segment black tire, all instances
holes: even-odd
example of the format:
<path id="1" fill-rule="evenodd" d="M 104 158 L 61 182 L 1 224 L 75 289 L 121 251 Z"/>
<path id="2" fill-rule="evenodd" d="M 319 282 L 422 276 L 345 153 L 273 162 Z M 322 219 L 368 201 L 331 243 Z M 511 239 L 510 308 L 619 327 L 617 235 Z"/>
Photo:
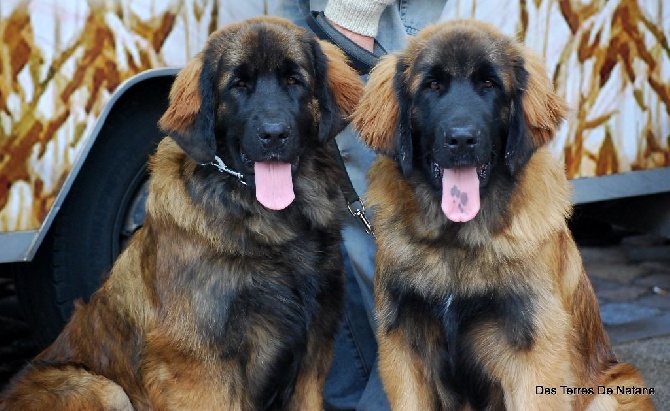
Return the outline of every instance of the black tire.
<path id="1" fill-rule="evenodd" d="M 144 203 L 148 178 L 146 163 L 162 136 L 156 124 L 167 105 L 168 80 L 153 79 L 141 84 L 126 92 L 109 116 L 51 227 L 32 262 L 13 264 L 17 293 L 23 312 L 39 345 L 46 346 L 55 339 L 72 313 L 74 301 L 82 298 L 85 302 L 101 284 L 116 258 L 133 232 L 141 225 L 144 218 Z"/>

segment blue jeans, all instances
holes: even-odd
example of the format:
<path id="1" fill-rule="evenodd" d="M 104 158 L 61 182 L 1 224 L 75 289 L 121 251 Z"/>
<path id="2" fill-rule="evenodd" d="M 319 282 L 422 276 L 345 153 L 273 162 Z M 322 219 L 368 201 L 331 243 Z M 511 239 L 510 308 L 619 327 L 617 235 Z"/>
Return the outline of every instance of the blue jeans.
<path id="1" fill-rule="evenodd" d="M 374 333 L 368 319 L 366 306 L 361 295 L 361 290 L 353 270 L 345 246 L 342 250 L 345 265 L 346 281 L 346 287 L 345 307 L 340 328 L 335 339 L 333 361 L 324 388 L 324 409 L 329 410 L 346 410 L 381 411 L 390 409 L 380 378 L 377 366 L 377 345 Z"/>

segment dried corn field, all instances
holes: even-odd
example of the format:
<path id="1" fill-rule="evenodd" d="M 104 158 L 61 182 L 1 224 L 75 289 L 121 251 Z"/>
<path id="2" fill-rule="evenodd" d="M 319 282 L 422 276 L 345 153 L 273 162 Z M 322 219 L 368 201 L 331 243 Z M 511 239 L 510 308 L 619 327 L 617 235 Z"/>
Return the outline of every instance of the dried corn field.
<path id="1" fill-rule="evenodd" d="M 75 0 L 66 2 L 55 0 L 2 0 L 0 9 L 0 232 L 37 229 L 44 219 L 112 94 L 123 81 L 148 69 L 166 66 L 181 66 L 201 48 L 208 34 L 225 23 L 261 13 L 271 13 L 278 2 L 273 0 L 237 2 L 221 0 Z M 571 0 L 520 0 L 509 2 L 494 0 L 448 0 L 442 19 L 473 17 L 493 23 L 506 33 L 515 35 L 545 57 L 559 92 L 566 97 L 572 109 L 569 121 L 563 127 L 552 149 L 564 160 L 569 178 L 609 174 L 670 165 L 670 50 L 668 44 L 670 25 L 670 5 L 660 0 L 595 0 L 591 2 Z"/>

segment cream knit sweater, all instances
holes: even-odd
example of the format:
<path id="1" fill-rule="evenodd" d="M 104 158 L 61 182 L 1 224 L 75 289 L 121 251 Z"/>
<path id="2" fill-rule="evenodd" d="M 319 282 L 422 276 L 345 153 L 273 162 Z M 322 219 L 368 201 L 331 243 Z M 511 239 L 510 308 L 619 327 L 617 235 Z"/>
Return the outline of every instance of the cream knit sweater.
<path id="1" fill-rule="evenodd" d="M 379 20 L 381 15 L 386 7 L 394 3 L 395 0 L 329 0 L 324 11 L 326 17 L 335 23 L 353 32 L 366 36 L 375 37 L 377 33 Z"/>

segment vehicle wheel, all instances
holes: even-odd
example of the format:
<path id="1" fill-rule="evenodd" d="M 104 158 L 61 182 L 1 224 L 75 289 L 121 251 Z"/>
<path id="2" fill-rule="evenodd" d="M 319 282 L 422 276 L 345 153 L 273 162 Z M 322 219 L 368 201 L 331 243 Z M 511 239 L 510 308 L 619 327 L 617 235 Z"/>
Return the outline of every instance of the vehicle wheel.
<path id="1" fill-rule="evenodd" d="M 167 103 L 167 89 L 161 103 L 147 104 L 146 99 L 129 97 L 121 112 L 111 113 L 103 130 L 92 148 L 67 197 L 32 262 L 13 264 L 17 295 L 23 311 L 38 344 L 46 346 L 55 339 L 72 313 L 75 300 L 87 301 L 93 292 L 98 289 L 130 237 L 142 224 L 148 183 L 147 161 L 162 136 L 156 125 Z M 132 93 L 132 88 L 125 96 Z"/>

